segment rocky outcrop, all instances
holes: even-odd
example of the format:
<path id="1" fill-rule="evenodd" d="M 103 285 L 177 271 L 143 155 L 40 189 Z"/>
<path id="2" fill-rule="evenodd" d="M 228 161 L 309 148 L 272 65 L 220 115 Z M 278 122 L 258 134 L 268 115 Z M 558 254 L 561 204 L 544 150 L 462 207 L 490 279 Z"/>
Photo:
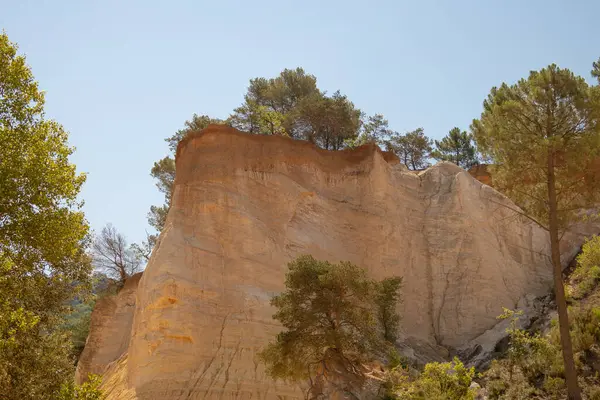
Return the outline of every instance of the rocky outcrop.
<path id="1" fill-rule="evenodd" d="M 137 273 L 128 279 L 117 295 L 101 297 L 96 303 L 91 316 L 90 330 L 85 347 L 79 359 L 76 371 L 76 380 L 79 384 L 86 379 L 89 374 L 103 374 L 108 366 L 127 352 L 131 336 L 131 330 L 136 300 L 136 289 L 143 273 Z"/>
<path id="2" fill-rule="evenodd" d="M 545 295 L 551 284 L 547 233 L 516 215 L 505 206 L 515 207 L 507 198 L 451 163 L 441 163 L 417 174 L 409 172 L 395 158 L 370 145 L 347 151 L 327 152 L 308 143 L 280 137 L 248 135 L 224 126 L 212 126 L 180 142 L 177 154 L 177 178 L 167 222 L 137 289 L 135 310 L 127 351 L 108 351 L 111 361 L 104 379 L 111 384 L 111 399 L 250 399 L 303 398 L 301 388 L 268 379 L 256 354 L 279 331 L 268 299 L 283 289 L 287 262 L 303 253 L 333 261 L 347 260 L 365 267 L 375 279 L 399 274 L 404 278 L 403 301 L 398 307 L 403 316 L 402 335 L 407 353 L 423 350 L 424 360 L 447 356 L 449 349 L 462 347 L 494 327 L 503 306 L 514 308 L 525 295 Z M 577 249 L 582 239 L 574 236 L 564 240 L 565 260 Z"/>

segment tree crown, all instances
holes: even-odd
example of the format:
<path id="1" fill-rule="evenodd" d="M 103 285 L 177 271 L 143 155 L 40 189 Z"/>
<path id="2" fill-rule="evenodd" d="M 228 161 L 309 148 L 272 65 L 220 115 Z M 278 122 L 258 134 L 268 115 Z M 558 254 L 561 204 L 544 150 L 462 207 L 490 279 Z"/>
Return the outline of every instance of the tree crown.
<path id="1" fill-rule="evenodd" d="M 588 86 L 583 78 L 575 76 L 571 71 L 551 65 L 539 71 L 532 71 L 527 79 L 522 79 L 513 85 L 503 84 L 492 89 L 484 103 L 484 110 L 480 118 L 473 121 L 472 129 L 479 147 L 493 162 L 492 170 L 495 184 L 541 225 L 547 227 L 548 215 L 548 176 L 550 159 L 555 174 L 559 224 L 564 229 L 581 215 L 581 210 L 593 206 L 598 199 L 599 180 L 594 171 L 594 165 L 600 155 L 599 106 L 594 92 L 597 88 Z"/>

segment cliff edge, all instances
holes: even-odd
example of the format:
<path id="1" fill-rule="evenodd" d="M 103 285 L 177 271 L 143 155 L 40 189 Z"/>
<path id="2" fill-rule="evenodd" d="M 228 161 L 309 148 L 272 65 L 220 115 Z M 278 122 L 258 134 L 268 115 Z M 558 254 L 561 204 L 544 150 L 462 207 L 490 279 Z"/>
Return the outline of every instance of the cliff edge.
<path id="1" fill-rule="evenodd" d="M 267 378 L 256 354 L 279 331 L 268 299 L 283 289 L 287 262 L 303 253 L 333 261 L 347 260 L 365 267 L 374 278 L 402 275 L 402 338 L 426 345 L 434 351 L 463 347 L 495 326 L 503 307 L 514 307 L 527 295 L 544 295 L 551 287 L 551 268 L 548 261 L 549 243 L 546 232 L 517 216 L 505 206 L 515 207 L 507 198 L 451 163 L 440 163 L 420 173 L 408 172 L 395 157 L 369 145 L 346 151 L 328 152 L 308 143 L 280 137 L 249 135 L 228 127 L 214 125 L 181 141 L 177 151 L 177 176 L 168 220 L 136 291 L 131 324 L 122 323 L 128 339 L 125 347 L 115 345 L 106 350 L 100 347 L 94 354 L 110 354 L 95 363 L 92 356 L 77 370 L 84 375 L 88 365 L 104 365 L 105 386 L 110 385 L 109 399 L 287 399 L 304 398 L 300 389 Z M 570 260 L 583 240 L 575 236 L 564 239 L 564 260 Z M 92 325 L 92 338 L 101 328 Z"/>

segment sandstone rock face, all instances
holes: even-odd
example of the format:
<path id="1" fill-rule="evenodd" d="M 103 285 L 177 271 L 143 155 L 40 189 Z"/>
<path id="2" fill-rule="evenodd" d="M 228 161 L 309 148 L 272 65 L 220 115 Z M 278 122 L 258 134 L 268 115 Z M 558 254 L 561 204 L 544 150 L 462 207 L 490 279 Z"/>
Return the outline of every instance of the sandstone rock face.
<path id="1" fill-rule="evenodd" d="M 102 375 L 109 364 L 118 359 L 127 351 L 129 344 L 136 300 L 136 289 L 143 273 L 138 273 L 130 278 L 116 296 L 109 296 L 102 298 L 97 301 L 91 316 L 90 327 L 90 333 L 87 339 L 85 348 L 80 357 L 76 372 L 76 381 L 80 383 L 87 378 L 88 373 Z"/>
<path id="2" fill-rule="evenodd" d="M 418 173 L 408 172 L 396 159 L 369 145 L 352 151 L 327 152 L 307 143 L 279 137 L 253 136 L 220 126 L 213 126 L 182 141 L 177 152 L 177 178 L 167 223 L 139 284 L 127 354 L 115 344 L 102 360 L 112 362 L 104 378 L 111 382 L 110 399 L 303 399 L 301 389 L 268 379 L 256 354 L 278 331 L 268 299 L 283 289 L 287 262 L 303 253 L 332 261 L 347 260 L 365 267 L 375 279 L 400 274 L 404 279 L 400 308 L 404 338 L 443 356 L 448 348 L 460 348 L 495 326 L 503 306 L 514 308 L 525 295 L 544 295 L 551 286 L 551 269 L 547 256 L 550 247 L 546 233 L 504 206 L 515 207 L 508 199 L 455 165 L 445 162 Z M 565 260 L 581 243 L 575 236 L 564 241 Z"/>

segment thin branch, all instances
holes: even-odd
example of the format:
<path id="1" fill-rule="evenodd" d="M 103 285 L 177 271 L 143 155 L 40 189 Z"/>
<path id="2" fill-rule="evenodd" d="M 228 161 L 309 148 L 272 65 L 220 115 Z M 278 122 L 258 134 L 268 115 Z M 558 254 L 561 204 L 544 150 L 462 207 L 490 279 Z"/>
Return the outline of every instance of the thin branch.
<path id="1" fill-rule="evenodd" d="M 586 176 L 585 175 L 578 179 L 577 179 L 568 186 L 556 191 L 556 193 L 557 197 L 564 192 L 569 190 L 576 186 L 580 181 L 585 180 Z"/>
<path id="2" fill-rule="evenodd" d="M 544 203 L 547 201 L 547 200 L 539 198 L 538 197 L 526 192 L 514 188 L 510 189 L 512 190 L 519 193 L 529 197 L 539 202 Z"/>
<path id="3" fill-rule="evenodd" d="M 521 211 L 514 208 L 490 199 L 487 199 L 491 202 L 497 204 L 510 210 L 530 220 L 542 228 L 547 231 L 549 230 L 546 226 L 541 223 L 534 218 L 528 215 Z"/>

